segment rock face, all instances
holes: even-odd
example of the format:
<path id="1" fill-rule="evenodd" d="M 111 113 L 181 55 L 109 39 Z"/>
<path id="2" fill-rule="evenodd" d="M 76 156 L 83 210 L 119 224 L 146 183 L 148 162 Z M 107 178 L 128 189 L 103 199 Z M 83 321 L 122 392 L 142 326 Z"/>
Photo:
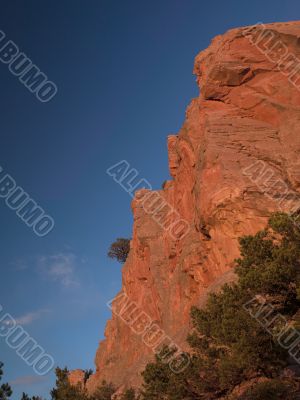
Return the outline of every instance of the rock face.
<path id="1" fill-rule="evenodd" d="M 185 122 L 179 134 L 168 137 L 169 166 L 172 179 L 165 184 L 164 189 L 156 192 L 158 201 L 165 199 L 167 206 L 162 206 L 154 213 L 148 210 L 146 198 L 150 192 L 146 190 L 138 191 L 132 203 L 134 221 L 131 251 L 123 269 L 123 290 L 131 300 L 157 324 L 178 344 L 184 347 L 189 325 L 189 313 L 192 305 L 202 305 L 208 292 L 216 289 L 225 282 L 233 279 L 233 260 L 239 256 L 238 237 L 247 234 L 253 234 L 264 227 L 270 212 L 277 210 L 287 210 L 297 206 L 297 194 L 300 188 L 300 92 L 297 87 L 297 59 L 300 55 L 300 22 L 274 24 L 258 27 L 234 29 L 221 36 L 216 37 L 208 48 L 196 57 L 194 70 L 200 89 L 199 97 L 192 100 L 187 110 Z M 100 343 L 95 360 L 96 372 L 87 382 L 88 391 L 93 392 L 103 379 L 114 382 L 118 387 L 137 385 L 141 382 L 140 372 L 153 355 L 153 351 L 143 343 L 142 337 L 134 332 L 119 316 L 113 315 L 106 328 L 104 341 Z M 181 237 L 164 228 L 157 218 L 166 219 L 171 207 L 177 211 L 182 219 L 188 223 L 188 230 Z M 171 212 L 169 223 L 175 219 Z"/>
<path id="2" fill-rule="evenodd" d="M 83 384 L 84 382 L 85 374 L 83 370 L 77 369 L 78 370 L 73 370 L 73 371 L 69 373 L 69 380 L 70 384 L 76 386 L 79 384 Z"/>

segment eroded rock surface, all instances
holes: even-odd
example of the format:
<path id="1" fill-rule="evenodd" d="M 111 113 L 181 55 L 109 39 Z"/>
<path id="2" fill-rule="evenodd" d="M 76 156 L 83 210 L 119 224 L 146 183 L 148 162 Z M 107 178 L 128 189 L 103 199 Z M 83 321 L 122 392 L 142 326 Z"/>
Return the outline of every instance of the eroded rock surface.
<path id="1" fill-rule="evenodd" d="M 148 192 L 138 192 L 132 204 L 134 219 L 133 236 L 130 254 L 123 268 L 123 289 L 134 302 L 177 343 L 184 347 L 189 325 L 190 306 L 203 304 L 207 292 L 215 290 L 225 282 L 233 279 L 232 267 L 234 259 L 239 255 L 238 237 L 245 234 L 253 234 L 264 227 L 271 211 L 290 207 L 296 204 L 294 195 L 299 191 L 300 179 L 300 92 L 290 78 L 292 74 L 283 73 L 279 64 L 281 51 L 287 51 L 300 59 L 300 22 L 267 24 L 272 41 L 268 43 L 267 36 L 256 46 L 255 30 L 247 28 L 234 29 L 221 36 L 216 37 L 208 48 L 196 57 L 194 70 L 200 89 L 199 97 L 192 100 L 187 110 L 185 123 L 177 136 L 168 137 L 169 165 L 172 178 L 158 194 L 170 204 L 189 225 L 189 233 L 180 239 L 175 238 L 158 224 L 151 215 L 145 212 L 141 200 Z M 97 371 L 86 383 L 91 393 L 104 378 L 118 386 L 138 385 L 141 380 L 139 373 L 153 356 L 153 352 L 142 341 L 118 316 L 113 316 L 107 324 L 105 333 L 106 339 L 100 343 L 95 360 Z M 264 167 L 269 179 L 263 176 L 255 182 L 252 165 L 258 168 L 258 177 Z M 282 193 L 289 190 L 289 201 L 282 200 Z M 276 58 L 275 45 L 280 49 Z M 169 211 L 162 208 L 159 214 Z M 272 47 L 274 52 L 266 55 Z"/>

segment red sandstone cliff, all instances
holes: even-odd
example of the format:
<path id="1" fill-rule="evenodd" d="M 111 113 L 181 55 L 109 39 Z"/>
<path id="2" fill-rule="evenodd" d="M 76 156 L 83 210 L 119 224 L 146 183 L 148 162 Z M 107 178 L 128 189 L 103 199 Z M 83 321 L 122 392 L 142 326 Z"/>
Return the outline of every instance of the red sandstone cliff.
<path id="1" fill-rule="evenodd" d="M 189 312 L 192 304 L 202 304 L 206 293 L 232 278 L 233 260 L 239 255 L 237 239 L 241 235 L 254 233 L 264 227 L 269 213 L 283 206 L 289 208 L 293 202 L 292 194 L 299 192 L 300 178 L 300 92 L 292 82 L 289 66 L 283 71 L 279 62 L 285 52 L 300 58 L 300 22 L 268 24 L 269 34 L 260 43 L 254 33 L 247 28 L 235 29 L 215 38 L 209 47 L 196 57 L 194 71 L 201 91 L 199 97 L 191 101 L 186 113 L 186 120 L 178 135 L 168 137 L 169 165 L 172 178 L 158 193 L 190 224 L 189 233 L 182 239 L 173 239 L 143 208 L 141 199 L 145 192 L 138 192 L 132 204 L 134 217 L 133 236 L 130 253 L 123 269 L 123 289 L 132 300 L 177 343 L 183 345 L 189 328 Z M 103 378 L 119 386 L 137 384 L 140 380 L 139 373 L 154 354 L 131 329 L 116 315 L 107 324 L 104 341 L 100 343 L 95 360 L 97 370 L 87 383 L 88 390 L 93 391 Z M 261 161 L 274 173 L 266 185 L 257 184 L 243 171 L 257 161 Z M 290 190 L 289 202 L 280 201 L 284 184 Z M 273 53 L 265 54 L 273 47 Z"/>

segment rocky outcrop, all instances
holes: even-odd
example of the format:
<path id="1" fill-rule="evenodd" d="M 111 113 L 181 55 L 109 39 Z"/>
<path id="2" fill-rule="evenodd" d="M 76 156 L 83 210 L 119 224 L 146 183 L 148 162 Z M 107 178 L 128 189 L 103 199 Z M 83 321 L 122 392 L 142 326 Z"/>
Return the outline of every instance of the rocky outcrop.
<path id="1" fill-rule="evenodd" d="M 194 70 L 200 89 L 199 97 L 192 100 L 187 110 L 185 122 L 179 134 L 168 137 L 169 165 L 172 179 L 164 185 L 164 189 L 156 192 L 158 201 L 164 199 L 166 203 L 156 210 L 156 218 L 145 205 L 149 192 L 145 190 L 137 192 L 132 204 L 134 218 L 133 235 L 130 254 L 123 268 L 123 292 L 176 342 L 184 347 L 189 325 L 190 306 L 203 304 L 208 293 L 234 277 L 232 270 L 234 260 L 239 254 L 238 237 L 256 232 L 265 226 L 269 214 L 273 211 L 297 206 L 297 195 L 300 185 L 300 93 L 290 65 L 284 64 L 284 56 L 294 55 L 293 64 L 300 55 L 300 22 L 269 24 L 266 28 L 245 28 L 235 29 L 215 38 L 209 47 L 196 57 Z M 114 382 L 118 386 L 138 385 L 140 381 L 140 371 L 153 356 L 153 352 L 133 330 L 116 314 L 107 324 L 105 333 L 106 339 L 101 342 L 95 359 L 96 372 L 86 383 L 91 393 L 103 379 Z M 178 237 L 156 221 L 170 220 L 164 224 L 169 226 L 173 217 L 170 213 L 170 207 L 174 208 L 188 225 L 188 230 Z"/>
<path id="2" fill-rule="evenodd" d="M 85 377 L 85 374 L 83 370 L 77 369 L 78 370 L 74 370 L 69 373 L 69 380 L 70 384 L 75 386 L 79 385 L 83 386 Z"/>

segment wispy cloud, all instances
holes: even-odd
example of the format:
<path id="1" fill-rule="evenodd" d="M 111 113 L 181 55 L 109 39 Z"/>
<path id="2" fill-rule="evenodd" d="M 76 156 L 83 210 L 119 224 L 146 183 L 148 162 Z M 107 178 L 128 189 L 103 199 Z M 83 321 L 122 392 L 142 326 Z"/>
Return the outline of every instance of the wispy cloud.
<path id="1" fill-rule="evenodd" d="M 11 386 L 26 385 L 24 386 L 29 385 L 37 384 L 42 382 L 47 381 L 48 378 L 44 376 L 30 375 L 32 376 L 25 376 L 19 377 L 14 380 L 9 382 Z"/>
<path id="2" fill-rule="evenodd" d="M 12 322 L 11 318 L 5 319 L 1 321 L 0 320 L 0 325 L 10 325 L 17 324 L 23 326 L 29 325 L 30 324 L 34 321 L 39 319 L 45 314 L 51 312 L 51 310 L 47 309 L 42 309 L 34 312 L 30 312 L 20 316 L 21 317 L 15 318 Z"/>
<path id="3" fill-rule="evenodd" d="M 15 319 L 16 323 L 21 325 L 23 326 L 31 324 L 34 321 L 39 319 L 45 314 L 50 312 L 50 310 L 48 309 L 42 309 L 35 312 L 31 312 L 23 315 Z"/>
<path id="4" fill-rule="evenodd" d="M 62 286 L 70 288 L 79 286 L 79 282 L 76 278 L 75 272 L 76 268 L 77 258 L 74 254 L 70 253 L 60 253 L 55 255 L 47 256 L 42 256 L 38 258 L 37 263 L 38 269 L 44 277 L 53 281 L 61 283 Z"/>

